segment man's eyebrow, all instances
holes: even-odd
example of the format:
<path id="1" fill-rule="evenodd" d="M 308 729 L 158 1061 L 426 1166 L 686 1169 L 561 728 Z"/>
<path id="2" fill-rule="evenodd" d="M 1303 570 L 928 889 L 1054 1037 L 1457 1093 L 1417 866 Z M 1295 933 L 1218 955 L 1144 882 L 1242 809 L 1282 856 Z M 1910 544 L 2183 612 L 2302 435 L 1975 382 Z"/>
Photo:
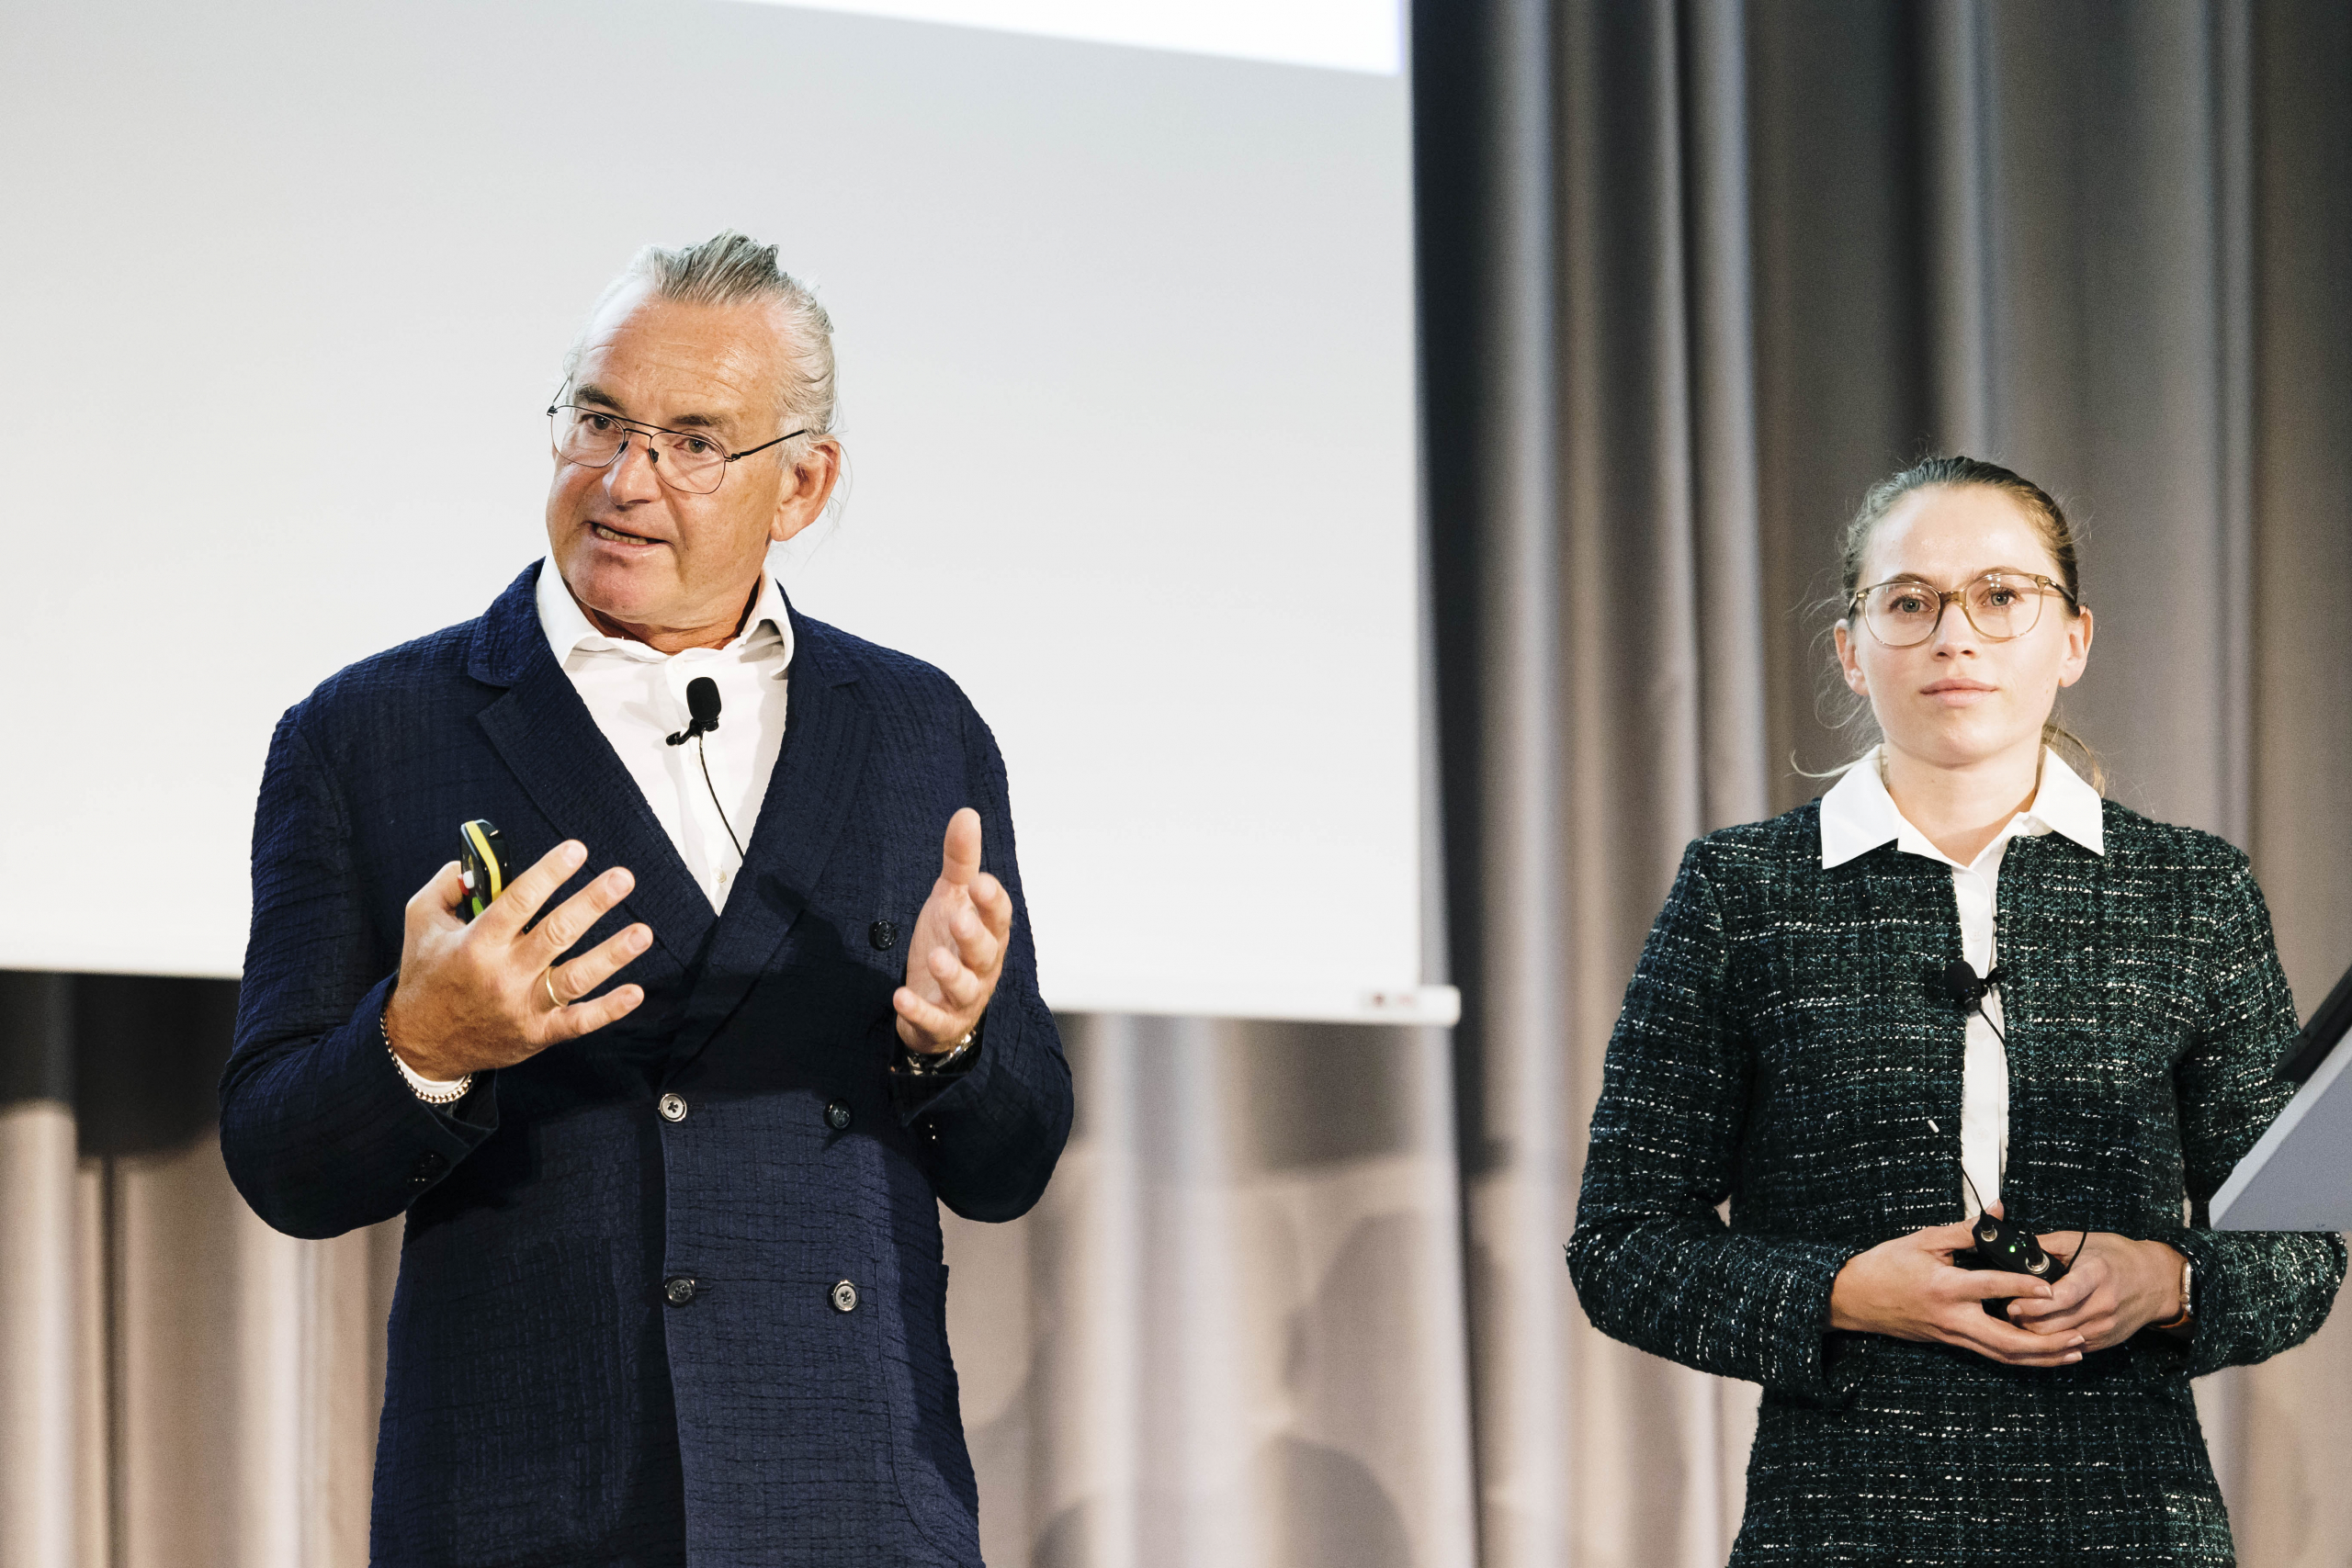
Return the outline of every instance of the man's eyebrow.
<path id="1" fill-rule="evenodd" d="M 605 409 L 627 418 L 631 418 L 618 399 L 592 383 L 581 386 L 573 394 L 573 402 Z M 723 430 L 731 423 L 726 417 L 701 413 L 688 413 L 677 417 L 672 423 L 656 428 L 676 429 Z"/>

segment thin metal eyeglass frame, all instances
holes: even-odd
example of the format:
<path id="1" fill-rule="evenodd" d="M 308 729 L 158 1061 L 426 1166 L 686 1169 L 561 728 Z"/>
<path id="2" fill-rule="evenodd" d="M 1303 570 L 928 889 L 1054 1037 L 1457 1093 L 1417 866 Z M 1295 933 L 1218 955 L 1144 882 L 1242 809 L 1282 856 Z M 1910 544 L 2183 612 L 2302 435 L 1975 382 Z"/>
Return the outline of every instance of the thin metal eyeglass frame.
<path id="1" fill-rule="evenodd" d="M 1969 580 L 1959 588 L 1945 591 L 1917 578 L 1890 579 L 1857 591 L 1849 600 L 1849 615 L 1858 614 L 1875 639 L 1890 649 L 1917 647 L 1934 638 L 1944 615 L 1953 604 L 1959 604 L 1965 619 L 1977 635 L 1992 641 L 2006 641 L 2028 635 L 2040 625 L 2038 612 L 2033 624 L 2020 631 L 2005 634 L 1991 633 L 1976 624 L 1964 600 L 1969 589 L 1988 579 L 2002 580 L 2013 579 L 2035 584 L 2038 597 L 2054 594 L 2065 600 L 2071 609 L 2079 611 L 2078 600 L 2062 583 L 2039 574 L 1988 572 Z M 1871 593 L 1899 584 L 1939 595 L 1938 615 L 1922 636 L 1908 642 L 1892 642 L 1880 633 L 1860 604 Z"/>
<path id="2" fill-rule="evenodd" d="M 805 426 L 756 446 L 730 454 L 723 453 L 719 481 L 707 491 L 692 491 L 672 483 L 661 474 L 657 454 L 651 450 L 650 434 L 664 434 L 703 439 L 697 432 L 678 430 L 629 420 L 608 410 L 589 408 L 582 405 L 559 403 L 549 406 L 546 412 L 551 422 L 560 412 L 570 411 L 610 420 L 630 432 L 642 433 L 649 436 L 647 456 L 657 478 L 666 487 L 691 494 L 715 494 L 733 463 L 810 432 Z M 600 468 L 617 461 L 628 445 L 625 435 L 611 457 L 603 462 L 582 465 Z"/>

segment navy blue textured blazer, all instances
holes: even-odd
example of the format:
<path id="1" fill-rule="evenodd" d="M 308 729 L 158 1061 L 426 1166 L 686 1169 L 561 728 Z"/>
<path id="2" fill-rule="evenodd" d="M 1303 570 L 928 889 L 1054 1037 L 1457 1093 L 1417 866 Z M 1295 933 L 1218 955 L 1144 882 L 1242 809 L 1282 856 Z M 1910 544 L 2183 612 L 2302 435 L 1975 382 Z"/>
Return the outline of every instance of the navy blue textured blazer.
<path id="1" fill-rule="evenodd" d="M 345 669 L 286 715 L 274 736 L 254 828 L 253 919 L 234 1051 L 221 1083 L 221 1146 L 239 1190 L 278 1230 L 314 1238 L 408 1213 L 377 1461 L 372 1556 L 379 1564 L 978 1562 L 976 1502 L 944 1323 L 946 1280 L 936 1204 L 987 1221 L 1018 1216 L 1039 1197 L 1067 1137 L 1072 1091 L 1054 1022 L 1039 998 L 1000 752 L 965 695 L 938 670 L 794 614 L 789 717 L 782 751 L 723 915 L 716 915 L 548 649 L 535 608 L 530 568 L 481 616 Z M 447 1111 L 417 1100 L 387 1055 L 379 1022 L 399 964 L 405 902 L 450 857 L 460 820 L 494 820 L 517 867 L 577 836 L 590 859 L 559 900 L 616 863 L 635 872 L 636 890 L 582 939 L 580 952 L 639 919 L 656 940 L 616 981 L 642 984 L 647 999 L 617 1024 L 490 1075 Z M 1013 938 L 972 1070 L 946 1081 L 897 1075 L 891 994 L 906 970 L 903 943 L 935 877 L 946 820 L 966 804 L 982 815 L 986 863 L 1014 898 Z M 665 1092 L 686 1102 L 675 1122 L 655 1111 Z"/>

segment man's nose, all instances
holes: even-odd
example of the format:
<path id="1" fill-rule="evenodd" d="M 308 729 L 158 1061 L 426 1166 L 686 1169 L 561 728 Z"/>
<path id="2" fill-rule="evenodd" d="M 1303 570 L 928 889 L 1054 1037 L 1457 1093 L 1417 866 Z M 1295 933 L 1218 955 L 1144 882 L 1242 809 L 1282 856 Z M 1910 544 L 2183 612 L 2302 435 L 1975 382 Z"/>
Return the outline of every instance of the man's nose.
<path id="1" fill-rule="evenodd" d="M 624 440 L 620 450 L 606 470 L 605 483 L 608 494 L 616 502 L 647 501 L 660 498 L 661 487 L 655 466 L 657 460 L 646 438 L 633 433 Z"/>

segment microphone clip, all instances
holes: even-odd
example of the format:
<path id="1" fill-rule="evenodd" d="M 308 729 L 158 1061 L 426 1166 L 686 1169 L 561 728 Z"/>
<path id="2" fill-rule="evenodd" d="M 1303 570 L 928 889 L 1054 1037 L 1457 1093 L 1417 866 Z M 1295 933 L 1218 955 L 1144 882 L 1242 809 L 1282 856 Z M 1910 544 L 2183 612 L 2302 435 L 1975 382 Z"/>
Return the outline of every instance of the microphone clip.
<path id="1" fill-rule="evenodd" d="M 1936 974 L 1939 987 L 1956 1003 L 1963 1009 L 1973 1008 L 2009 978 L 2004 965 L 1996 964 L 1981 977 L 1965 959 L 1954 959 Z"/>

